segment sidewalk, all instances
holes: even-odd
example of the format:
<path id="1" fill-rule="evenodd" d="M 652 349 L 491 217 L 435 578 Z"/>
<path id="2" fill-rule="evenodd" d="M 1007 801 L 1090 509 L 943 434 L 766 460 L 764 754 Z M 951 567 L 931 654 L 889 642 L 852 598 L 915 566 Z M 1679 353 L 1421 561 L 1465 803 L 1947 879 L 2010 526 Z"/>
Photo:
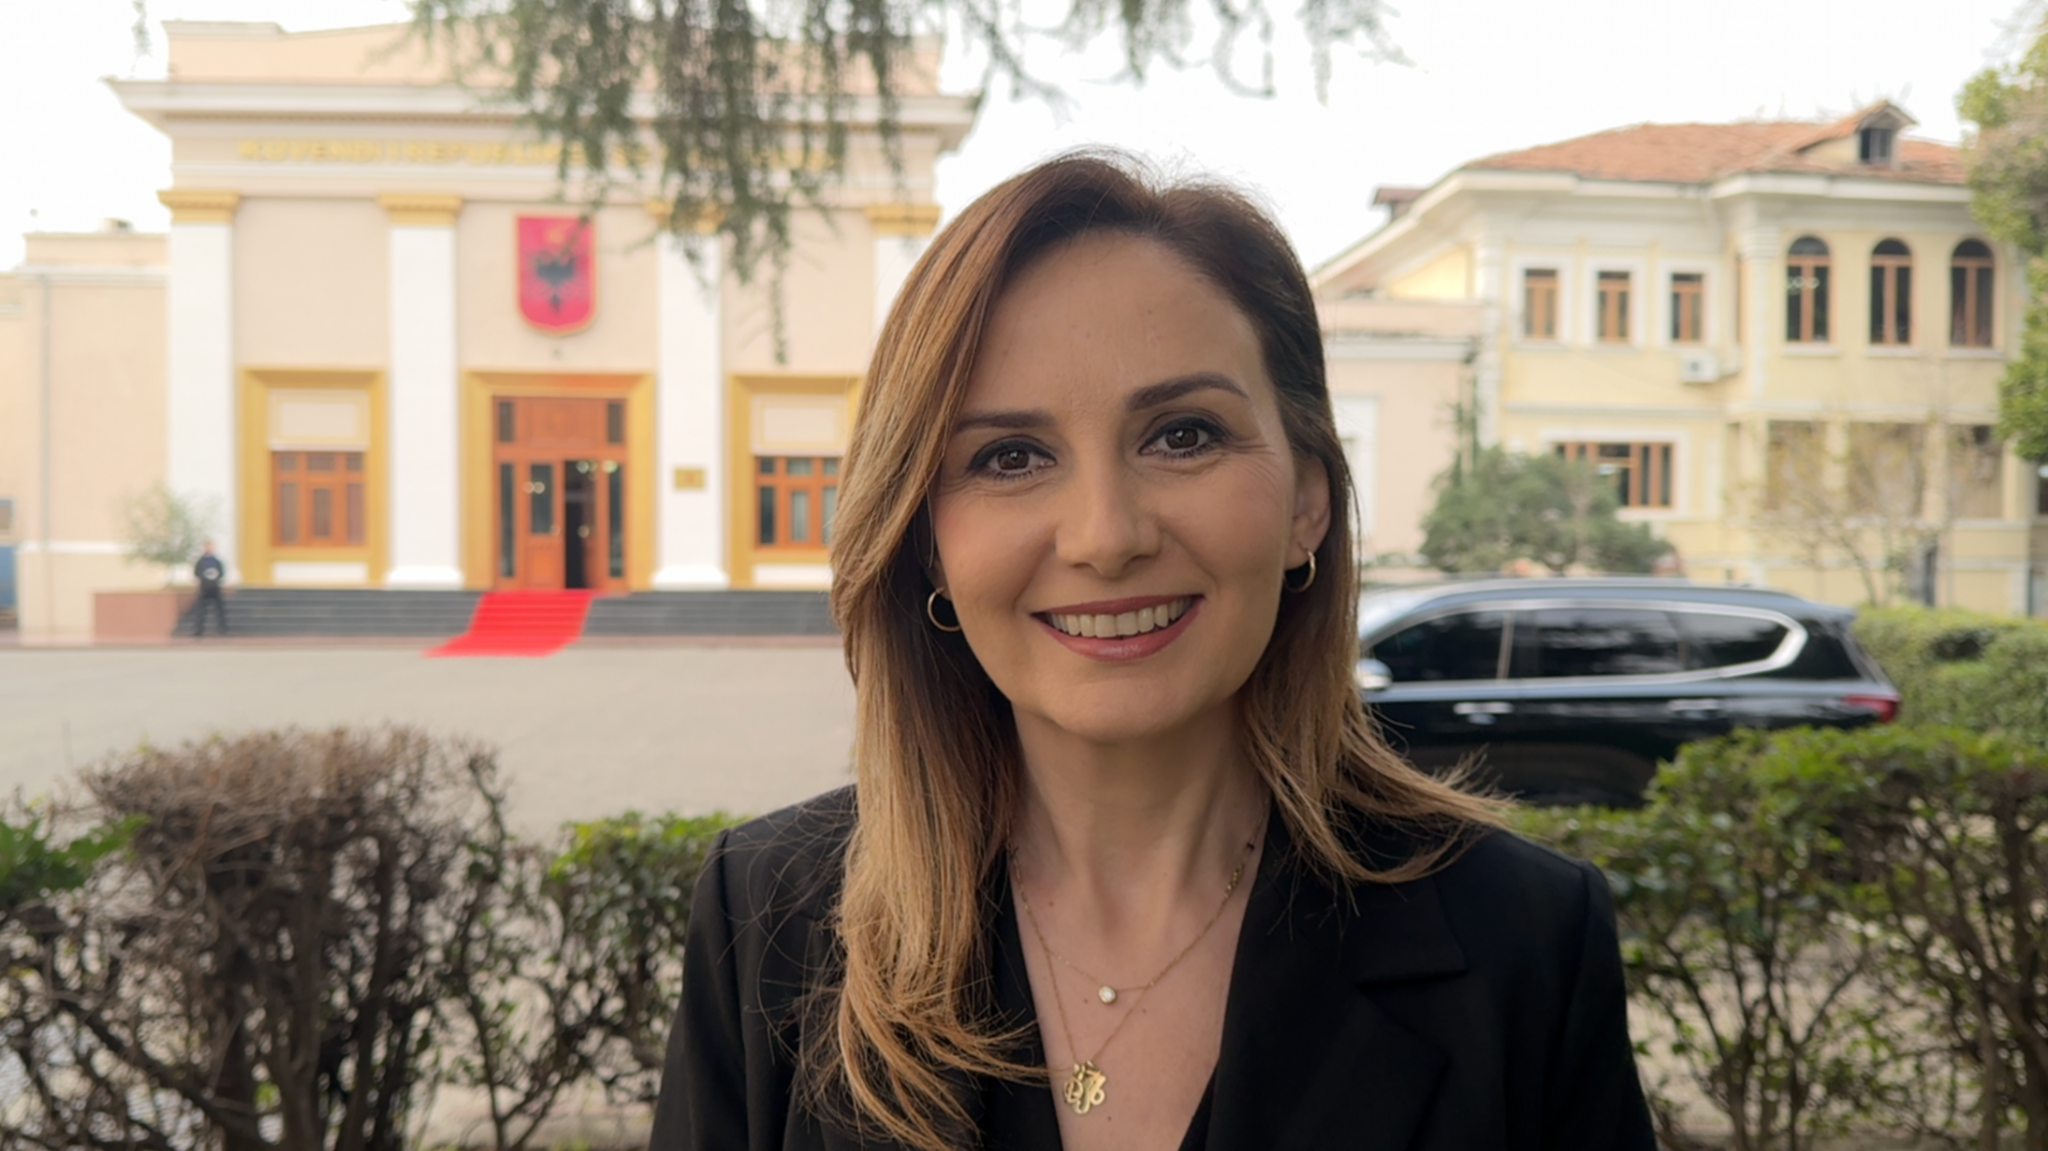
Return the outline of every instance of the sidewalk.
<path id="1" fill-rule="evenodd" d="M 582 644 L 541 659 L 426 659 L 427 641 L 307 645 L 258 640 L 152 648 L 0 648 L 0 794 L 47 795 L 79 766 L 146 742 L 161 744 L 260 727 L 406 722 L 445 734 L 470 734 L 496 745 L 510 790 L 512 819 L 526 831 L 627 811 L 762 813 L 846 782 L 854 699 L 837 642 Z"/>

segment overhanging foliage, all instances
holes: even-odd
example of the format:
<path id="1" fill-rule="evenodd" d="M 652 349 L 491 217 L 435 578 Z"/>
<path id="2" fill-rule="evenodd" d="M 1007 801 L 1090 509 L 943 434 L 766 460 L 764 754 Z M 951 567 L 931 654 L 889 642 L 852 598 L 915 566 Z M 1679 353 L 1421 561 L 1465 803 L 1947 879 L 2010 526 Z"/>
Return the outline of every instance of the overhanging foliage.
<path id="1" fill-rule="evenodd" d="M 2044 21 L 2044 4 L 2029 4 L 2033 41 L 2016 63 L 1983 71 L 1966 85 L 1958 100 L 1960 115 L 1976 127 L 1968 148 L 1973 211 L 1993 236 L 2017 247 L 2026 261 L 2030 295 L 2020 349 L 2009 363 L 2000 388 L 2000 431 L 2013 440 L 2015 451 L 2025 459 L 2048 460 L 2048 21 Z"/>
<path id="2" fill-rule="evenodd" d="M 900 176 L 900 105 L 916 34 L 950 30 L 986 63 L 985 82 L 1000 80 L 1021 94 L 1051 95 L 1023 62 L 1030 40 L 1047 36 L 1074 48 L 1115 34 L 1131 81 L 1160 65 L 1184 66 L 1205 18 L 1216 26 L 1208 57 L 1222 81 L 1245 93 L 1270 93 L 1273 14 L 1262 0 L 1186 0 L 1067 0 L 1064 13 L 1047 27 L 1042 7 L 1019 0 L 607 0 L 411 0 L 415 30 L 455 47 L 461 72 L 504 85 L 545 138 L 563 143 L 562 176 L 580 156 L 596 189 L 618 179 L 654 187 L 670 204 L 669 227 L 696 250 L 703 224 L 727 244 L 730 269 L 744 280 L 764 260 L 779 270 L 790 251 L 793 209 L 820 206 L 829 187 L 845 174 L 853 112 L 872 119 L 881 146 Z M 1385 31 L 1383 0 L 1304 0 L 1295 15 L 1310 41 L 1317 92 L 1326 93 L 1334 48 L 1349 44 L 1381 59 L 1399 58 Z M 1259 37 L 1264 64 L 1258 84 L 1241 83 L 1232 65 L 1245 32 Z"/>

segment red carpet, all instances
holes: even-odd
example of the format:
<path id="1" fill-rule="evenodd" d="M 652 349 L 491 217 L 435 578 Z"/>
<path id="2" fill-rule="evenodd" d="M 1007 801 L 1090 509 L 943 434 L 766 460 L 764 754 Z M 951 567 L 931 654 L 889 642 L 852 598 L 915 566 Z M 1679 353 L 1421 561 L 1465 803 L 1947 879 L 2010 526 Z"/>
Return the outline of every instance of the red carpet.
<path id="1" fill-rule="evenodd" d="M 544 656 L 559 650 L 580 636 L 594 593 L 589 591 L 542 591 L 486 592 L 480 600 L 467 633 L 425 653 L 430 657 L 517 656 Z"/>

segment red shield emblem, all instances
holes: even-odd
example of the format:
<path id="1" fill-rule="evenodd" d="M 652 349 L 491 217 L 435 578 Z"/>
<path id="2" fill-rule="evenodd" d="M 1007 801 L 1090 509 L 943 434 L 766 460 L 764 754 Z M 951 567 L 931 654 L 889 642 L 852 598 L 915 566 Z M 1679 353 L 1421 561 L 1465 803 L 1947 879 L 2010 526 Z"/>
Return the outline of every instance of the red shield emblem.
<path id="1" fill-rule="evenodd" d="M 535 328 L 553 334 L 566 334 L 585 328 L 593 318 L 595 299 L 594 224 L 572 216 L 522 216 L 517 218 L 519 267 L 518 284 L 520 313 Z"/>

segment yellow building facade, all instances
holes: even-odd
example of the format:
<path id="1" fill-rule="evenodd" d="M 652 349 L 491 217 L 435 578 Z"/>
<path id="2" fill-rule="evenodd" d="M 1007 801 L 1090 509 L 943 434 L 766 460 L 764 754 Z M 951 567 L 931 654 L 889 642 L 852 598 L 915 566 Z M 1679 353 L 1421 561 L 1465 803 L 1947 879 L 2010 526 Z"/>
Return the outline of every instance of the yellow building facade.
<path id="1" fill-rule="evenodd" d="M 2001 612 L 2048 613 L 2048 481 L 2039 462 L 2014 459 L 1995 438 L 1997 383 L 2020 334 L 2025 285 L 2015 253 L 1991 242 L 1973 218 L 1957 149 L 1904 135 L 1913 123 L 1903 110 L 1883 102 L 1836 123 L 1645 124 L 1471 162 L 1428 188 L 1381 190 L 1394 218 L 1315 274 L 1325 300 L 1470 306 L 1479 312 L 1470 390 L 1483 442 L 1589 460 L 1615 483 L 1625 517 L 1653 523 L 1694 578 L 1757 582 L 1844 604 L 1898 595 Z"/>
<path id="2" fill-rule="evenodd" d="M 837 469 L 878 323 L 937 223 L 932 168 L 973 126 L 973 99 L 937 91 L 937 44 L 921 44 L 899 110 L 902 170 L 891 171 L 873 128 L 874 102 L 854 99 L 849 171 L 824 213 L 803 213 L 778 301 L 765 273 L 743 285 L 709 242 L 695 264 L 666 225 L 666 204 L 621 191 L 587 214 L 557 181 L 558 150 L 523 133 L 515 109 L 449 82 L 446 68 L 398 26 L 289 34 L 274 24 L 167 23 L 167 79 L 110 82 L 124 105 L 172 140 L 169 235 L 29 236 L 25 265 L 0 280 L 0 545 L 13 548 L 22 638 L 55 642 L 90 634 L 93 592 L 162 585 L 164 576 L 123 559 L 121 504 L 158 481 L 212 513 L 232 582 L 247 587 L 635 590 L 824 587 Z"/>

